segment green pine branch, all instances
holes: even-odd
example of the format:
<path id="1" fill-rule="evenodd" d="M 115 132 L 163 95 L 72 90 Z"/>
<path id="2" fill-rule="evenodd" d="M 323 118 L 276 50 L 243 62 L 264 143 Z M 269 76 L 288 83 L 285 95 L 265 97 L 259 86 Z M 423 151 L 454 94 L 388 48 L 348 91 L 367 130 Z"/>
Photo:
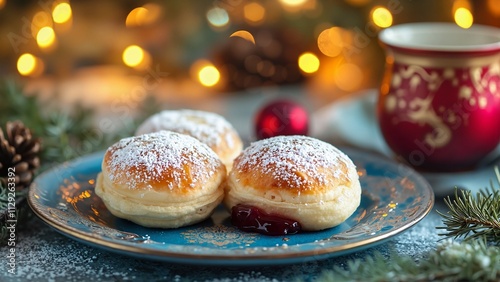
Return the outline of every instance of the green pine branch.
<path id="1" fill-rule="evenodd" d="M 333 281 L 337 282 L 350 281 L 398 282 L 415 281 L 500 281 L 500 248 L 488 246 L 487 241 L 483 239 L 476 239 L 459 243 L 448 240 L 439 245 L 437 249 L 429 252 L 428 257 L 420 262 L 416 262 L 411 257 L 394 254 L 388 258 L 379 253 L 365 259 L 358 259 L 348 262 L 346 268 L 335 266 L 333 270 L 329 270 L 322 273 L 315 281 Z"/>
<path id="2" fill-rule="evenodd" d="M 136 127 L 147 117 L 159 110 L 159 106 L 153 97 L 148 96 L 138 110 L 139 116 L 131 118 L 132 122 L 114 134 L 103 134 L 94 124 L 95 110 L 79 105 L 72 107 L 70 111 L 51 110 L 53 106 L 42 103 L 37 95 L 29 96 L 25 95 L 20 84 L 12 80 L 5 80 L 0 82 L 0 114 L 0 126 L 4 125 L 7 121 L 20 120 L 32 131 L 33 135 L 41 139 L 42 150 L 40 156 L 42 167 L 41 171 L 55 164 L 59 163 L 97 151 L 103 150 L 113 143 L 122 138 L 133 135 Z"/>
<path id="3" fill-rule="evenodd" d="M 8 221 L 10 213 L 15 212 L 16 229 L 21 229 L 25 227 L 22 223 L 26 222 L 32 215 L 31 211 L 29 207 L 26 203 L 26 196 L 29 190 L 16 191 L 14 199 L 10 196 L 7 188 L 3 186 L 0 181 L 0 246 L 6 244 L 10 234 L 8 227 L 10 224 Z M 14 209 L 12 209 L 12 205 L 14 205 Z"/>
<path id="4" fill-rule="evenodd" d="M 447 196 L 444 200 L 449 210 L 446 213 L 438 212 L 443 218 L 444 227 L 437 227 L 437 229 L 445 230 L 447 232 L 438 234 L 449 238 L 465 238 L 466 240 L 474 238 L 483 237 L 489 241 L 500 243 L 500 185 L 500 174 L 498 168 L 495 169 L 498 184 L 496 187 L 491 182 L 491 189 L 481 190 L 475 194 L 468 190 L 455 190 L 454 200 Z"/>
<path id="5" fill-rule="evenodd" d="M 448 239 L 439 245 L 436 249 L 429 252 L 424 259 L 419 262 L 408 256 L 404 256 L 394 253 L 387 257 L 377 253 L 364 259 L 356 259 L 348 262 L 345 268 L 336 266 L 331 270 L 326 271 L 315 281 L 400 281 L 500 281 L 500 240 L 500 171 L 495 168 L 498 185 L 494 185 L 492 181 L 490 189 L 482 190 L 475 194 L 468 190 L 455 190 L 454 200 L 447 196 L 444 200 L 449 210 L 445 213 L 438 211 L 445 226 L 436 228 L 447 232 L 439 234 Z M 460 244 L 452 239 L 464 238 Z"/>

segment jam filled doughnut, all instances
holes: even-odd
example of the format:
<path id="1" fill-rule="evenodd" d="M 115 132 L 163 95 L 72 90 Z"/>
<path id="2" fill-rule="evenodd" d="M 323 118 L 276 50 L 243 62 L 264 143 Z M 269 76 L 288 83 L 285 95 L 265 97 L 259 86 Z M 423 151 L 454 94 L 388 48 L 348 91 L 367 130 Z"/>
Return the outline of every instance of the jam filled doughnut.
<path id="1" fill-rule="evenodd" d="M 103 201 L 110 212 L 114 215 L 147 227 L 174 228 L 199 222 L 210 216 L 215 207 L 219 205 L 224 196 L 223 184 L 227 175 L 225 167 L 215 153 L 207 146 L 196 139 L 187 135 L 165 131 L 152 133 L 123 139 L 111 146 L 105 153 L 102 165 L 102 172 L 98 175 L 95 192 Z"/>
<path id="2" fill-rule="evenodd" d="M 161 130 L 168 130 L 189 135 L 208 145 L 219 157 L 230 172 L 234 158 L 242 151 L 243 144 L 237 132 L 228 121 L 221 116 L 214 113 L 191 110 L 165 110 L 150 117 L 141 124 L 136 131 L 136 136 Z"/>
<path id="3" fill-rule="evenodd" d="M 232 210 L 232 222 L 240 228 L 272 235 L 282 235 L 275 231 L 285 228 L 284 234 L 297 233 L 299 229 L 309 231 L 320 230 L 333 227 L 341 223 L 351 216 L 359 205 L 361 197 L 361 188 L 356 168 L 352 161 L 343 153 L 332 145 L 311 137 L 301 136 L 279 136 L 254 142 L 241 153 L 234 161 L 233 170 L 229 173 L 226 188 L 224 202 L 227 208 Z"/>

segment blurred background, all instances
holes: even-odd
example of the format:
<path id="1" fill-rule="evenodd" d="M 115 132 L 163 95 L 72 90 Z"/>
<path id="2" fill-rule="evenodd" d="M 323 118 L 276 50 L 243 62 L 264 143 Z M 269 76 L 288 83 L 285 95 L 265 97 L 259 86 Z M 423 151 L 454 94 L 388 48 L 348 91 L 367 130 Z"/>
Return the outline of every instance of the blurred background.
<path id="1" fill-rule="evenodd" d="M 466 29 L 474 23 L 500 26 L 500 0 L 418 0 L 221 0 L 199 1 L 191 0 L 151 1 L 129 0 L 124 1 L 0 0 L 0 73 L 4 78 L 20 80 L 26 93 L 50 98 L 56 93 L 60 103 L 106 104 L 117 100 L 139 103 L 149 94 L 166 103 L 198 103 L 203 99 L 241 95 L 253 95 L 259 89 L 272 89 L 299 86 L 302 93 L 317 106 L 363 90 L 377 87 L 382 74 L 384 55 L 376 37 L 380 30 L 394 25 L 411 22 L 436 21 L 453 22 Z"/>

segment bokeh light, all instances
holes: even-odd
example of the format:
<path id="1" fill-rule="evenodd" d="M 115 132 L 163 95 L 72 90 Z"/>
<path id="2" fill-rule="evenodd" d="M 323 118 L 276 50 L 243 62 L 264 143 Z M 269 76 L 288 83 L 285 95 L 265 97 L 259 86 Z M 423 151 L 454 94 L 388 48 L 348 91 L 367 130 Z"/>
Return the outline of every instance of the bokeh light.
<path id="1" fill-rule="evenodd" d="M 308 1 L 306 0 L 280 0 L 281 3 L 288 6 L 300 6 L 306 3 Z"/>
<path id="2" fill-rule="evenodd" d="M 372 10 L 371 15 L 373 21 L 375 25 L 382 28 L 386 28 L 391 26 L 393 22 L 393 18 L 391 13 L 387 8 L 378 6 L 379 7 L 376 7 Z"/>
<path id="3" fill-rule="evenodd" d="M 123 53 L 122 57 L 125 64 L 126 65 L 130 67 L 136 67 L 140 66 L 143 62 L 145 57 L 145 51 L 140 47 L 136 45 L 131 45 L 126 48 Z"/>
<path id="4" fill-rule="evenodd" d="M 471 11 L 464 7 L 461 7 L 456 10 L 454 14 L 454 19 L 457 25 L 465 29 L 469 28 L 472 26 L 473 22 L 473 16 L 471 12 Z"/>
<path id="5" fill-rule="evenodd" d="M 1 9 L 5 6 L 6 2 L 6 0 L 0 0 L 0 9 Z"/>
<path id="6" fill-rule="evenodd" d="M 310 52 L 306 52 L 306 53 L 301 54 L 298 59 L 298 65 L 301 71 L 305 73 L 310 74 L 314 73 L 318 70 L 320 66 L 320 62 L 318 57 L 314 54 Z"/>
<path id="7" fill-rule="evenodd" d="M 161 7 L 158 4 L 150 3 L 140 7 L 134 9 L 128 14 L 126 19 L 125 24 L 128 27 L 144 26 L 152 24 L 156 22 L 160 18 L 162 11 Z"/>
<path id="8" fill-rule="evenodd" d="M 315 0 L 280 0 L 281 6 L 283 10 L 289 13 L 294 14 L 301 14 L 306 16 L 310 18 L 316 18 L 320 17 L 323 12 L 322 9 L 323 1 Z"/>
<path id="9" fill-rule="evenodd" d="M 144 21 L 145 19 L 147 14 L 147 10 L 143 7 L 140 7 L 133 9 L 127 16 L 125 23 L 126 27 L 140 26 L 143 20 Z"/>
<path id="10" fill-rule="evenodd" d="M 216 67 L 210 64 L 211 65 L 206 65 L 202 67 L 201 68 L 198 73 L 198 79 L 201 84 L 208 87 L 211 87 L 215 85 L 219 82 L 220 78 L 220 73 Z"/>
<path id="11" fill-rule="evenodd" d="M 322 31 L 319 35 L 317 41 L 318 47 L 321 52 L 325 55 L 330 57 L 334 57 L 338 56 L 341 52 L 343 48 L 344 44 L 343 36 L 344 30 L 338 27 L 332 27 Z"/>
<path id="12" fill-rule="evenodd" d="M 45 26 L 38 31 L 36 38 L 37 43 L 40 48 L 47 48 L 52 46 L 55 42 L 56 38 L 55 33 L 53 28 L 48 26 Z"/>
<path id="13" fill-rule="evenodd" d="M 215 27 L 223 27 L 228 25 L 229 23 L 229 16 L 226 10 L 222 8 L 216 7 L 215 7 L 209 10 L 208 11 L 206 16 L 209 23 L 211 25 Z"/>
<path id="14" fill-rule="evenodd" d="M 20 74 L 25 76 L 31 74 L 35 68 L 36 64 L 36 59 L 32 54 L 26 53 L 20 56 L 17 62 L 17 68 Z"/>
<path id="15" fill-rule="evenodd" d="M 52 17 L 55 23 L 61 24 L 67 22 L 71 19 L 72 15 L 72 10 L 70 4 L 66 2 L 61 2 L 54 6 L 52 13 Z"/>
<path id="16" fill-rule="evenodd" d="M 245 18 L 247 22 L 252 24 L 260 23 L 264 20 L 266 12 L 264 7 L 260 4 L 256 2 L 252 2 L 247 4 L 246 4 L 243 9 L 243 13 Z"/>
<path id="17" fill-rule="evenodd" d="M 29 53 L 24 53 L 18 58 L 17 63 L 17 69 L 20 74 L 24 76 L 36 76 L 40 75 L 43 71 L 43 63 L 40 59 Z"/>
<path id="18" fill-rule="evenodd" d="M 230 37 L 239 37 L 248 41 L 254 44 L 255 44 L 255 39 L 253 35 L 249 32 L 245 30 L 240 30 L 231 34 Z"/>

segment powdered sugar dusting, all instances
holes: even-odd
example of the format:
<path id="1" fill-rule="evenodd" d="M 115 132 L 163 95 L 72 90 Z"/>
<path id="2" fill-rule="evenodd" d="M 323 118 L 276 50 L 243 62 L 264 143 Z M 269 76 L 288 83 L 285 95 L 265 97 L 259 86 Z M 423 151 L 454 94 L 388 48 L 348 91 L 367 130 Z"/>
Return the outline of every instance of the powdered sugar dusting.
<path id="1" fill-rule="evenodd" d="M 137 135 L 163 130 L 167 130 L 187 134 L 197 139 L 206 144 L 213 149 L 223 142 L 226 143 L 229 148 L 233 148 L 237 145 L 229 133 L 235 131 L 231 124 L 221 116 L 214 113 L 201 111 L 187 110 L 170 110 L 163 111 L 152 116 L 148 119 L 137 129 L 136 134 Z"/>
<path id="2" fill-rule="evenodd" d="M 278 136 L 272 138 L 261 140 L 253 143 L 247 148 L 242 153 L 235 163 L 235 168 L 241 171 L 247 168 L 251 168 L 257 170 L 266 175 L 271 175 L 280 182 L 284 181 L 289 188 L 296 188 L 316 182 L 328 186 L 331 177 L 324 174 L 325 170 L 332 174 L 334 178 L 344 177 L 348 177 L 345 172 L 344 167 L 354 166 L 351 160 L 343 153 L 332 145 L 311 137 L 303 136 Z"/>
<path id="3" fill-rule="evenodd" d="M 212 175 L 220 164 L 220 161 L 215 153 L 206 145 L 190 136 L 167 131 L 157 132 L 123 139 L 118 142 L 109 148 L 106 154 L 108 164 L 109 178 L 113 183 L 126 184 L 132 189 L 137 188 L 137 186 L 164 180 L 171 180 L 167 184 L 170 189 L 172 189 L 187 181 L 194 185 L 198 182 L 208 178 Z"/>

